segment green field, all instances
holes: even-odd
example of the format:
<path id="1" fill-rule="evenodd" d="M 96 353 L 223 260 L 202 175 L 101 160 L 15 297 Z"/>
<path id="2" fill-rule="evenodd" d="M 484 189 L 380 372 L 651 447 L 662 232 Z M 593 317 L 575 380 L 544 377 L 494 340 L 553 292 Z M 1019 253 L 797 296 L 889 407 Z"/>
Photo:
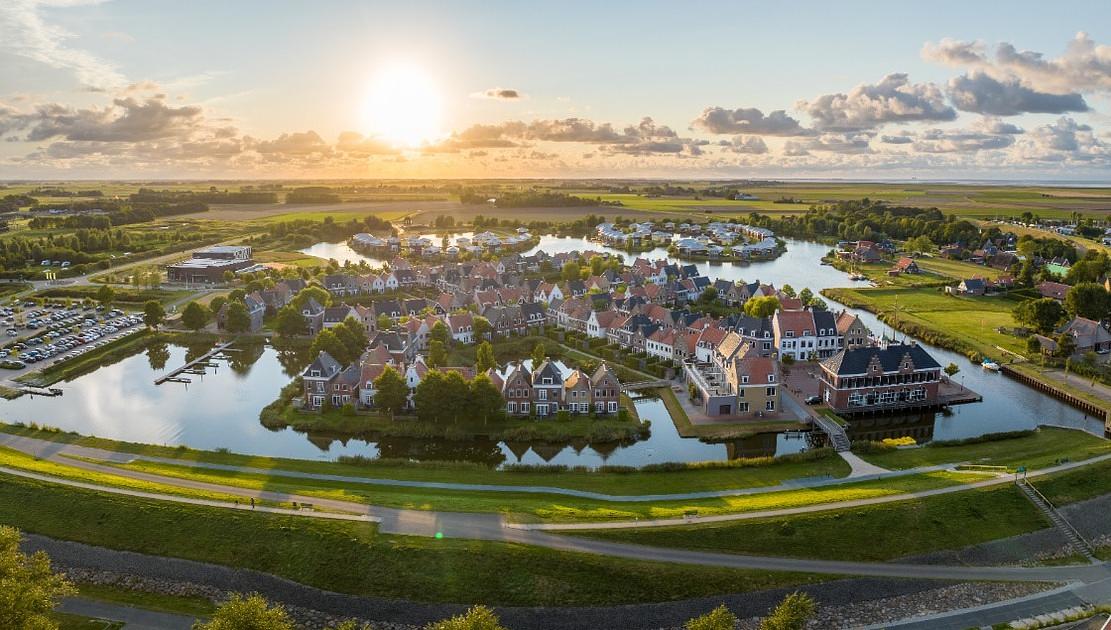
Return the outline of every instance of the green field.
<path id="1" fill-rule="evenodd" d="M 1012 309 L 1018 303 L 1003 296 L 985 297 L 968 297 L 949 295 L 936 288 L 894 288 L 844 289 L 834 288 L 821 291 L 824 296 L 851 307 L 862 308 L 876 314 L 887 324 L 934 344 L 967 354 L 1002 357 L 999 346 L 1019 355 L 1026 355 L 1025 340 L 996 330 L 1001 327 L 1012 328 L 1018 326 L 1012 315 Z"/>
<path id="2" fill-rule="evenodd" d="M 1101 455 L 1111 453 L 1111 442 L 1079 430 L 1050 427 L 1041 427 L 1032 434 L 994 441 L 951 445 L 929 443 L 924 447 L 902 449 L 876 454 L 860 454 L 863 459 L 887 469 L 904 469 L 948 463 L 966 462 L 971 464 L 1014 467 L 1023 466 L 1029 469 L 1043 468 L 1057 464 L 1064 460 L 1078 461 Z"/>
<path id="3" fill-rule="evenodd" d="M 503 543 L 382 535 L 371 524 L 280 516 L 176 504 L 110 495 L 3 476 L 0 485 L 0 521 L 28 532 L 105 547 L 254 569 L 327 590 L 363 595 L 469 604 L 590 606 L 681 599 L 807 583 L 823 579 L 811 575 L 735 570 L 634 561 Z"/>
<path id="4" fill-rule="evenodd" d="M 765 554 L 835 560 L 882 561 L 932 551 L 958 548 L 1046 528 L 1050 524 L 1017 488 L 1006 486 L 989 490 L 976 490 L 884 505 L 767 519 L 679 527 L 632 530 L 595 530 L 580 535 L 627 543 L 745 554 Z"/>

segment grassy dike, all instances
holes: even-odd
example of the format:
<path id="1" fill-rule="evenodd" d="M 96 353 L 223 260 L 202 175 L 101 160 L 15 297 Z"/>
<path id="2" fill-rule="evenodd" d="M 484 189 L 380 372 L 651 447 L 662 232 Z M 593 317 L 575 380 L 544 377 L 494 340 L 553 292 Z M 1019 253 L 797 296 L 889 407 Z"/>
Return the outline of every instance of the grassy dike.
<path id="1" fill-rule="evenodd" d="M 895 449 L 884 452 L 859 454 L 864 460 L 889 469 L 903 469 L 957 462 L 1013 468 L 1023 466 L 1031 470 L 1051 466 L 1066 460 L 1077 461 L 1111 453 L 1111 442 L 1080 430 L 1043 426 L 1033 431 L 1014 434 L 990 434 L 974 439 L 950 442 L 931 442 L 921 447 Z"/>
<path id="2" fill-rule="evenodd" d="M 176 504 L 104 494 L 0 475 L 0 521 L 28 532 L 115 549 L 201 561 L 268 572 L 311 586 L 345 593 L 427 601 L 505 605 L 601 605 L 681 599 L 807 583 L 823 579 L 809 575 L 736 570 L 640 562 L 501 543 L 383 535 L 371 524 L 308 519 Z"/>
<path id="3" fill-rule="evenodd" d="M 792 479 L 824 475 L 843 477 L 849 473 L 849 466 L 830 452 L 822 451 L 803 457 L 755 458 L 647 467 L 640 469 L 611 467 L 598 469 L 543 466 L 512 467 L 506 470 L 494 470 L 481 464 L 466 462 L 412 462 L 407 460 L 347 459 L 331 462 L 257 456 L 115 441 L 34 427 L 0 424 L 0 432 L 58 442 L 98 448 L 109 451 L 179 460 L 182 464 L 197 463 L 240 466 L 277 471 L 289 471 L 387 479 L 509 485 L 539 485 L 614 494 L 653 494 L 772 486 Z"/>

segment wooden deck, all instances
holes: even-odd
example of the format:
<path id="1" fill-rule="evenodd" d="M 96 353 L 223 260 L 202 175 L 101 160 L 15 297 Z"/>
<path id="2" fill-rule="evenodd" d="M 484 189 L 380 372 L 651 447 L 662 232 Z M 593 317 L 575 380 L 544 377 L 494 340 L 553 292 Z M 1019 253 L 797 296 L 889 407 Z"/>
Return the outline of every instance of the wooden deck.
<path id="1" fill-rule="evenodd" d="M 188 371 L 195 366 L 202 364 L 207 364 L 208 360 L 213 356 L 228 349 L 234 342 L 234 340 L 218 345 L 201 356 L 165 374 L 154 381 L 154 385 L 159 385 L 165 382 L 189 382 L 189 380 L 180 378 L 179 375 Z"/>

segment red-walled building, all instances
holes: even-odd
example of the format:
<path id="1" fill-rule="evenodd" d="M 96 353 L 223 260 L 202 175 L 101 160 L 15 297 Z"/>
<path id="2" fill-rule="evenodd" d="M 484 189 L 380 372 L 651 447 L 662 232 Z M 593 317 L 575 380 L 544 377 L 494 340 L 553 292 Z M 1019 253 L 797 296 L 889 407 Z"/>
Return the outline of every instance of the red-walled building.
<path id="1" fill-rule="evenodd" d="M 941 367 L 921 346 L 911 343 L 846 349 L 821 362 L 820 397 L 836 411 L 852 414 L 858 413 L 930 407 L 937 404 Z"/>

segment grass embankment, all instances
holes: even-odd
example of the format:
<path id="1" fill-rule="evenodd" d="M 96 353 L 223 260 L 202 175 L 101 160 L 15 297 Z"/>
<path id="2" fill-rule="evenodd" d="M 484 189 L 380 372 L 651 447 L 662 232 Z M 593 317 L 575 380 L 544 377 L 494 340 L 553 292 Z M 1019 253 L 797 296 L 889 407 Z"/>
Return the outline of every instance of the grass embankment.
<path id="1" fill-rule="evenodd" d="M 135 307 L 140 307 L 150 300 L 157 300 L 163 304 L 167 304 L 188 297 L 194 291 L 182 290 L 143 289 L 126 287 L 113 286 L 114 304 Z M 75 285 L 73 286 L 49 288 L 35 294 L 36 298 L 82 300 L 87 299 L 94 300 L 101 287 L 86 285 Z"/>
<path id="2" fill-rule="evenodd" d="M 317 520 L 174 504 L 116 496 L 4 476 L 0 485 L 0 522 L 42 535 L 111 548 L 259 570 L 327 590 L 382 597 L 499 605 L 600 605 L 671 600 L 807 583 L 823 579 L 816 576 L 641 562 L 502 543 L 381 535 L 372 524 Z"/>
<path id="3" fill-rule="evenodd" d="M 216 609 L 215 604 L 206 598 L 197 596 L 178 596 L 127 589 L 122 587 L 99 584 L 77 584 L 79 595 L 84 598 L 130 606 L 150 610 L 196 616 L 210 616 Z M 101 629 L 85 626 L 89 630 L 99 630 Z"/>
<path id="4" fill-rule="evenodd" d="M 1111 493 L 1111 461 L 1103 461 L 1084 468 L 1080 472 L 1052 475 L 1043 479 L 1032 480 L 1035 486 L 1055 505 L 1059 506 L 1086 500 Z"/>
<path id="5" fill-rule="evenodd" d="M 786 508 L 888 496 L 961 484 L 986 478 L 976 475 L 939 472 L 874 481 L 719 498 L 638 502 L 605 501 L 555 495 L 484 491 L 461 491 L 369 485 L 349 482 L 294 478 L 277 473 L 264 474 L 202 469 L 142 461 L 137 461 L 117 468 L 171 477 L 258 490 L 267 490 L 392 507 L 423 510 L 501 513 L 518 522 L 563 522 L 674 518 L 689 514 L 706 516 Z"/>
<path id="6" fill-rule="evenodd" d="M 1042 529 L 1050 525 L 1033 505 L 1015 488 L 1009 485 L 1001 488 L 963 492 L 879 506 L 792 516 L 788 518 L 765 519 L 688 527 L 593 531 L 582 535 L 627 543 L 740 553 L 765 554 L 838 560 L 881 561 L 943 549 L 953 549 Z"/>
<path id="7" fill-rule="evenodd" d="M 898 449 L 880 453 L 860 453 L 861 458 L 879 466 L 890 469 L 904 469 L 941 464 L 963 462 L 982 465 L 1005 466 L 1012 469 L 1022 465 L 1029 469 L 1044 468 L 1065 461 L 1078 461 L 1105 454 L 1111 453 L 1111 441 L 1078 430 L 1050 427 L 1041 427 L 1035 431 L 1016 436 L 1005 437 L 1011 434 L 990 435 L 968 441 L 950 442 L 931 442 L 919 448 Z"/>
<path id="8" fill-rule="evenodd" d="M 1012 328 L 1017 326 L 1011 312 L 1016 303 L 1002 296 L 988 297 L 965 297 L 949 295 L 936 288 L 891 289 L 887 288 L 857 289 L 830 288 L 822 290 L 823 295 L 852 308 L 860 308 L 876 314 L 880 320 L 897 329 L 932 344 L 976 358 L 984 355 L 996 358 L 1004 358 L 999 346 L 1019 355 L 1026 355 L 1025 340 L 996 331 L 999 327 Z"/>
<path id="9" fill-rule="evenodd" d="M 612 467 L 599 469 L 540 466 L 534 467 L 514 467 L 509 470 L 499 471 L 477 463 L 459 462 L 419 462 L 369 459 L 328 462 L 246 455 L 124 442 L 16 425 L 0 424 L 0 432 L 103 449 L 109 451 L 179 460 L 182 464 L 201 463 L 238 466 L 278 471 L 289 471 L 374 478 L 483 484 L 548 486 L 613 494 L 653 494 L 772 486 L 793 479 L 818 476 L 845 477 L 849 471 L 849 465 L 827 450 L 807 457 L 756 458 L 674 465 L 657 465 L 644 470 Z"/>
<path id="10" fill-rule="evenodd" d="M 0 466 L 86 483 L 167 495 L 226 502 L 231 503 L 240 498 L 236 495 L 212 491 L 185 488 L 174 485 L 129 478 L 119 475 L 89 470 L 47 460 L 39 459 L 15 450 L 0 446 Z"/>
<path id="11" fill-rule="evenodd" d="M 666 407 L 679 435 L 685 438 L 699 438 L 709 441 L 725 441 L 744 438 L 763 433 L 806 429 L 807 425 L 793 421 L 748 420 L 725 423 L 703 424 L 694 424 L 674 393 L 670 388 L 661 388 L 655 391 Z"/>

